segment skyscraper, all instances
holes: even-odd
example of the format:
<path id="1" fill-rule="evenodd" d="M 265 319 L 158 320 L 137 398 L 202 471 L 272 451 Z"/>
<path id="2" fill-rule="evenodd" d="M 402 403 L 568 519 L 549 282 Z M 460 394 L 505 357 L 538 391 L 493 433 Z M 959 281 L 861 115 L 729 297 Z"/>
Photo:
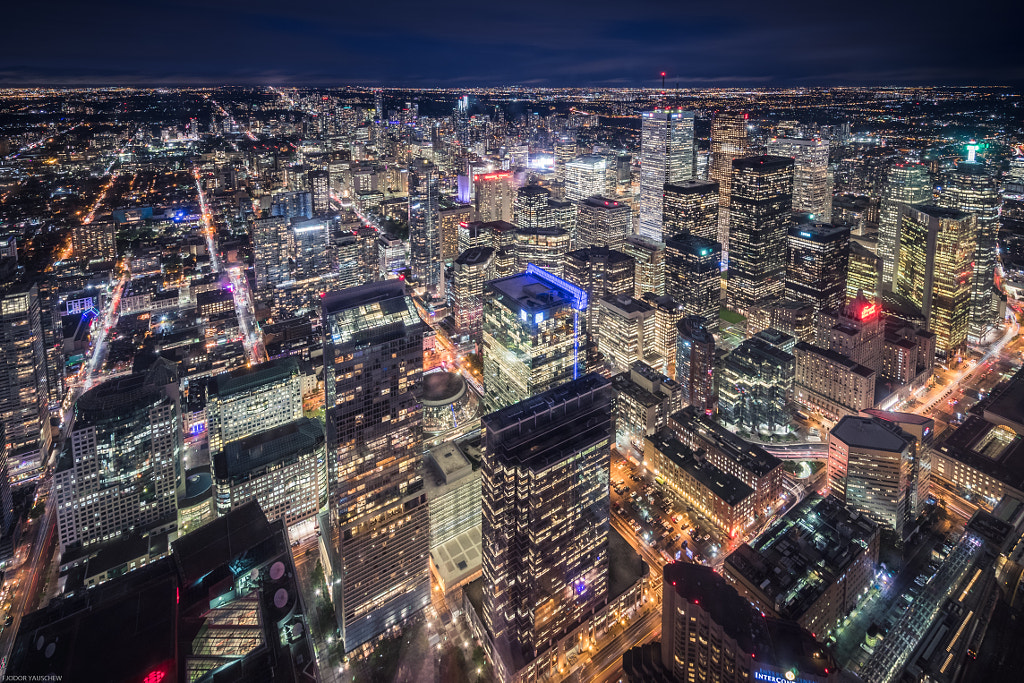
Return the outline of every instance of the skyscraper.
<path id="1" fill-rule="evenodd" d="M 718 242 L 719 185 L 715 182 L 692 179 L 673 183 L 666 183 L 663 190 L 663 235 L 667 236 L 686 232 L 714 242 Z"/>
<path id="2" fill-rule="evenodd" d="M 682 305 L 685 314 L 700 316 L 709 331 L 717 331 L 720 307 L 721 279 L 720 263 L 721 259 L 721 246 L 716 242 L 691 234 L 681 233 L 667 239 L 665 243 L 665 280 L 666 292 Z"/>
<path id="3" fill-rule="evenodd" d="M 788 431 L 790 420 L 786 407 L 792 395 L 795 371 L 795 357 L 767 340 L 766 335 L 774 334 L 789 338 L 791 344 L 794 338 L 774 330 L 766 330 L 743 342 L 729 355 L 723 363 L 719 385 L 719 406 L 722 423 L 731 428 L 744 430 L 753 434 L 761 432 L 769 434 Z"/>
<path id="4" fill-rule="evenodd" d="M 114 538 L 133 530 L 140 532 L 162 524 L 172 529 L 177 517 L 177 485 L 184 482 L 180 470 L 183 447 L 177 371 L 174 363 L 159 358 L 148 370 L 107 381 L 83 394 L 75 404 L 75 426 L 59 458 L 54 476 L 58 534 L 62 552 L 70 547 L 85 547 Z"/>
<path id="5" fill-rule="evenodd" d="M 675 183 L 694 177 L 694 113 L 685 111 L 657 110 L 642 113 L 640 217 L 639 234 L 652 240 L 660 242 L 663 238 L 662 220 L 663 216 L 663 192 L 666 183 Z"/>
<path id="6" fill-rule="evenodd" d="M 786 265 L 786 241 L 792 203 L 793 160 L 787 157 L 761 156 L 737 159 L 732 164 L 729 217 L 729 279 L 727 285 L 728 305 L 734 310 L 746 315 L 757 309 L 764 309 L 783 297 L 785 289 Z"/>
<path id="7" fill-rule="evenodd" d="M 587 293 L 589 302 L 595 302 L 603 298 L 623 294 L 634 295 L 634 274 L 635 262 L 629 257 L 621 252 L 602 247 L 591 247 L 584 249 L 579 249 L 568 253 L 565 260 L 564 279 Z M 596 341 L 599 310 L 597 306 L 589 306 L 587 316 L 587 329 L 592 342 Z"/>
<path id="8" fill-rule="evenodd" d="M 665 294 L 665 244 L 639 235 L 631 235 L 624 241 L 621 251 L 634 259 L 635 263 L 635 296 L 639 298 L 648 293 L 652 293 L 659 297 Z"/>
<path id="9" fill-rule="evenodd" d="M 439 228 L 441 243 L 441 257 L 446 264 L 450 264 L 460 253 L 458 240 L 460 225 L 468 223 L 472 218 L 472 206 L 459 204 L 454 206 L 447 206 L 439 210 Z"/>
<path id="10" fill-rule="evenodd" d="M 334 575 L 338 580 L 333 589 L 346 651 L 351 651 L 429 603 L 429 517 L 421 470 L 421 413 L 414 390 L 423 372 L 423 325 L 401 281 L 385 281 L 327 294 L 323 303 L 329 482 L 330 555 Z"/>
<path id="11" fill-rule="evenodd" d="M 483 520 L 482 525 L 484 594 L 483 617 L 505 680 L 541 655 L 591 613 L 602 607 L 608 595 L 609 458 L 614 432 L 611 414 L 612 393 L 609 381 L 596 374 L 590 374 L 483 417 L 487 442 L 482 465 Z"/>
<path id="12" fill-rule="evenodd" d="M 812 221 L 830 223 L 832 212 L 832 184 L 828 173 L 829 141 L 821 139 L 774 138 L 767 143 L 767 154 L 779 156 L 787 156 L 794 159 L 793 212 L 812 214 Z"/>
<path id="13" fill-rule="evenodd" d="M 565 259 L 565 254 L 570 250 L 571 236 L 569 232 L 560 228 L 550 228 L 522 229 L 515 231 L 515 251 L 518 270 L 522 271 L 526 270 L 528 264 L 532 263 L 558 276 L 562 275 Z"/>
<path id="14" fill-rule="evenodd" d="M 492 247 L 474 247 L 465 251 L 455 260 L 452 279 L 452 318 L 454 326 L 460 337 L 464 337 L 467 344 L 472 346 L 474 351 L 481 341 L 483 318 L 483 299 L 484 283 L 489 278 L 495 251 Z"/>
<path id="15" fill-rule="evenodd" d="M 473 175 L 475 203 L 476 220 L 487 222 L 503 220 L 511 222 L 513 218 L 512 207 L 513 200 L 512 173 L 505 170 L 482 174 Z"/>
<path id="16" fill-rule="evenodd" d="M 733 173 L 732 162 L 749 154 L 749 145 L 747 127 L 750 114 L 743 112 L 716 112 L 712 119 L 711 140 L 711 150 L 709 180 L 719 183 L 718 242 L 723 246 L 723 261 L 726 266 L 729 262 L 730 238 L 729 233 L 731 226 L 730 214 Z"/>
<path id="17" fill-rule="evenodd" d="M 577 155 L 577 146 L 575 140 L 565 136 L 561 136 L 554 142 L 553 149 L 553 163 L 555 174 L 556 182 L 564 182 L 566 175 L 566 164 Z"/>
<path id="18" fill-rule="evenodd" d="M 410 264 L 414 275 L 423 285 L 429 294 L 435 296 L 443 296 L 443 270 L 442 249 L 440 229 L 438 179 L 432 167 L 428 167 L 417 173 L 417 183 L 415 192 L 410 196 L 409 213 L 409 230 L 411 253 Z"/>
<path id="19" fill-rule="evenodd" d="M 653 347 L 655 339 L 655 310 L 642 299 L 636 299 L 627 293 L 614 296 L 601 299 L 596 302 L 599 311 L 598 318 L 598 348 L 604 359 L 605 364 L 614 371 L 623 372 L 638 361 L 661 366 L 664 359 L 656 360 L 650 357 L 649 347 Z"/>
<path id="20" fill-rule="evenodd" d="M 896 267 L 895 293 L 905 297 L 920 308 L 928 329 L 936 335 L 936 353 L 948 359 L 965 344 L 970 317 L 971 289 L 977 227 L 977 217 L 963 212 L 930 204 L 904 205 L 899 216 Z"/>
<path id="21" fill-rule="evenodd" d="M 577 157 L 568 162 L 565 167 L 565 199 L 577 204 L 590 197 L 602 195 L 606 192 L 607 158 L 603 156 L 591 154 Z"/>
<path id="22" fill-rule="evenodd" d="M 621 251 L 623 242 L 629 235 L 631 209 L 627 204 L 598 195 L 586 198 L 579 205 L 574 248 L 581 249 L 588 247 L 605 247 Z"/>
<path id="23" fill-rule="evenodd" d="M 519 227 L 529 229 L 543 226 L 543 215 L 547 210 L 551 194 L 548 188 L 538 185 L 528 185 L 518 189 L 514 205 L 514 221 Z"/>
<path id="24" fill-rule="evenodd" d="M 902 430 L 898 424 L 874 417 L 848 415 L 842 418 L 829 432 L 828 473 L 828 487 L 831 494 L 851 507 L 861 511 L 902 538 L 906 527 L 917 517 L 912 505 L 916 495 L 916 484 L 913 476 L 917 445 L 914 437 Z"/>
<path id="25" fill-rule="evenodd" d="M 896 256 L 898 248 L 899 215 L 903 205 L 910 205 L 930 202 L 932 197 L 932 183 L 926 166 L 914 163 L 898 164 L 890 169 L 880 204 L 878 255 L 883 261 L 883 285 L 893 290 L 896 271 Z"/>
<path id="26" fill-rule="evenodd" d="M 698 316 L 687 316 L 677 323 L 677 332 L 678 336 L 675 369 L 675 380 L 681 384 L 684 402 L 704 412 L 713 411 L 715 402 L 714 387 L 715 344 L 713 335 L 705 327 L 703 319 Z"/>
<path id="27" fill-rule="evenodd" d="M 584 372 L 587 335 L 586 317 L 588 306 L 588 297 L 586 291 L 530 263 L 524 273 L 487 282 L 484 290 L 483 363 L 486 410 L 493 411 L 509 406 L 580 376 Z"/>
<path id="28" fill-rule="evenodd" d="M 330 179 L 329 172 L 325 170 L 314 170 L 307 173 L 309 191 L 311 196 L 312 208 L 313 215 L 320 217 L 326 216 L 331 212 L 330 199 Z"/>
<path id="29" fill-rule="evenodd" d="M 14 485 L 38 475 L 49 453 L 52 440 L 48 404 L 48 390 L 42 332 L 40 304 L 37 287 L 33 286 L 13 286 L 6 290 L 0 285 L 0 422 L 4 423 L 9 451 L 9 475 Z"/>
<path id="30" fill-rule="evenodd" d="M 879 302 L 881 296 L 883 263 L 881 257 L 868 249 L 855 240 L 851 240 L 849 262 L 846 284 L 846 300 L 849 301 L 856 297 L 858 291 L 863 291 L 865 296 L 873 303 Z"/>
<path id="31" fill-rule="evenodd" d="M 833 226 L 829 224 L 815 223 L 790 226 L 788 232 L 788 252 L 785 286 L 786 297 L 798 301 L 805 301 L 814 305 L 815 313 L 836 311 L 844 305 L 850 250 L 850 232 L 848 227 Z"/>
<path id="32" fill-rule="evenodd" d="M 996 257 L 996 237 L 998 232 L 1000 201 L 999 184 L 994 174 L 982 163 L 961 161 L 949 175 L 938 199 L 938 205 L 959 210 L 975 216 L 977 221 L 977 238 L 973 257 L 974 263 L 971 294 L 971 315 L 968 331 L 968 341 L 979 343 L 997 319 L 998 307 L 995 300 L 996 294 L 994 280 Z"/>

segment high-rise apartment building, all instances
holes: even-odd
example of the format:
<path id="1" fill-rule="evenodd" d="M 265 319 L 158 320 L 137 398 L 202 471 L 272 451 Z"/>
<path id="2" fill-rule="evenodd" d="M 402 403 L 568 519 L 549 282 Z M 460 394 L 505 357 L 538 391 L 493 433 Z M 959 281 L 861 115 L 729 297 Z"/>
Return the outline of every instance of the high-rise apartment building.
<path id="1" fill-rule="evenodd" d="M 49 453 L 52 439 L 49 415 L 48 382 L 45 368 L 46 361 L 41 323 L 41 311 L 37 286 L 12 286 L 5 291 L 0 285 L 0 421 L 4 424 L 9 452 L 9 473 L 12 484 L 16 485 L 37 476 Z"/>
<path id="2" fill-rule="evenodd" d="M 568 162 L 565 167 L 565 200 L 577 204 L 590 197 L 601 196 L 606 193 L 607 158 L 600 155 L 591 154 L 577 157 Z"/>
<path id="3" fill-rule="evenodd" d="M 591 247 L 605 247 L 620 251 L 625 240 L 629 235 L 631 210 L 628 204 L 599 195 L 586 198 L 580 203 L 576 226 L 576 237 L 574 247 L 580 249 Z"/>
<path id="4" fill-rule="evenodd" d="M 712 119 L 709 180 L 719 184 L 718 241 L 723 247 L 723 261 L 728 266 L 729 260 L 731 219 L 730 214 L 733 173 L 732 161 L 748 156 L 750 150 L 747 126 L 749 122 L 749 114 L 744 112 L 716 112 Z"/>
<path id="5" fill-rule="evenodd" d="M 433 296 L 443 296 L 443 278 L 444 264 L 441 256 L 442 250 L 440 227 L 439 180 L 436 172 L 430 166 L 417 173 L 416 190 L 410 195 L 409 210 L 409 227 L 410 265 L 414 276 L 424 287 L 427 293 Z M 510 207 L 507 214 L 511 215 Z"/>
<path id="6" fill-rule="evenodd" d="M 483 318 L 483 300 L 484 284 L 490 277 L 495 251 L 492 247 L 474 247 L 463 252 L 455 260 L 452 278 L 452 322 L 461 339 L 465 338 L 466 344 L 475 348 L 481 341 Z"/>
<path id="7" fill-rule="evenodd" d="M 170 361 L 159 359 L 145 371 L 107 381 L 83 394 L 76 402 L 74 427 L 59 458 L 54 476 L 53 493 L 56 497 L 57 529 L 62 553 L 70 547 L 84 547 L 114 539 L 129 532 L 160 528 L 173 529 L 177 519 L 177 486 L 185 483 L 180 471 L 183 452 L 182 427 L 176 366 Z"/>
<path id="8" fill-rule="evenodd" d="M 836 311 L 844 305 L 846 291 L 850 249 L 850 228 L 821 223 L 791 225 L 788 231 L 787 262 L 785 288 L 786 297 L 798 301 L 804 301 L 813 305 L 816 313 Z"/>
<path id="9" fill-rule="evenodd" d="M 206 387 L 206 407 L 208 440 L 211 457 L 220 452 L 225 444 L 295 421 L 302 417 L 303 378 L 298 359 L 294 355 L 267 361 L 254 366 L 241 368 L 212 377 Z"/>
<path id="10" fill-rule="evenodd" d="M 870 302 L 876 303 L 881 302 L 883 266 L 883 262 L 880 256 L 865 247 L 855 240 L 851 240 L 845 297 L 848 302 L 855 298 L 859 292 L 863 292 Z"/>
<path id="11" fill-rule="evenodd" d="M 883 260 L 883 285 L 893 290 L 896 268 L 896 257 L 899 245 L 899 217 L 903 206 L 930 202 L 932 198 L 932 183 L 927 166 L 915 163 L 905 163 L 894 166 L 890 169 L 880 201 L 878 255 Z"/>
<path id="12" fill-rule="evenodd" d="M 512 173 L 507 171 L 490 172 L 473 176 L 474 187 L 476 220 L 486 222 L 503 220 L 511 222 L 513 218 L 512 208 L 513 198 Z"/>
<path id="13" fill-rule="evenodd" d="M 995 175 L 982 163 L 961 161 L 947 178 L 938 199 L 939 206 L 956 209 L 975 216 L 977 222 L 973 272 L 971 290 L 971 316 L 968 329 L 968 341 L 979 344 L 998 318 L 998 308 L 994 279 L 997 252 L 996 241 L 999 226 L 1000 196 L 1000 185 Z"/>
<path id="14" fill-rule="evenodd" d="M 828 170 L 829 152 L 829 143 L 828 139 L 772 138 L 767 145 L 767 153 L 771 155 L 790 157 L 794 160 L 793 212 L 812 214 L 811 220 L 823 223 L 830 223 L 832 214 L 832 185 Z"/>
<path id="15" fill-rule="evenodd" d="M 423 373 L 423 325 L 401 281 L 386 281 L 326 294 L 323 303 L 330 536 L 329 555 L 334 595 L 346 650 L 351 651 L 429 604 L 429 516 L 421 469 L 421 411 L 414 390 Z"/>
<path id="16" fill-rule="evenodd" d="M 894 292 L 908 299 L 921 310 L 928 329 L 936 335 L 936 352 L 948 359 L 965 345 L 969 325 L 973 266 L 977 234 L 977 217 L 958 210 L 922 204 L 902 207 L 899 220 Z"/>
<path id="17" fill-rule="evenodd" d="M 484 416 L 486 446 L 482 466 L 483 523 L 483 622 L 494 645 L 500 680 L 506 680 L 539 657 L 608 600 L 609 566 L 608 556 L 610 446 L 614 437 L 611 388 L 608 380 L 594 373 Z"/>
<path id="18" fill-rule="evenodd" d="M 733 162 L 730 188 L 728 265 L 729 275 L 727 286 L 728 304 L 730 308 L 744 315 L 763 309 L 783 298 L 785 287 L 787 234 L 791 218 L 793 170 L 793 161 L 790 157 L 760 156 L 738 159 Z"/>
<path id="19" fill-rule="evenodd" d="M 699 315 L 704 321 L 706 328 L 712 332 L 717 331 L 720 308 L 721 282 L 721 247 L 718 243 L 693 234 L 681 233 L 667 239 L 665 243 L 665 282 L 666 292 L 682 305 L 685 315 Z"/>
<path id="20" fill-rule="evenodd" d="M 828 472 L 828 487 L 831 494 L 852 508 L 862 511 L 880 525 L 888 528 L 902 539 L 907 528 L 917 517 L 912 504 L 917 497 L 914 476 L 914 461 L 917 455 L 917 443 L 914 437 L 901 429 L 897 423 L 873 417 L 849 415 L 840 420 L 829 432 Z"/>
<path id="21" fill-rule="evenodd" d="M 639 298 L 648 293 L 652 293 L 657 296 L 665 295 L 665 244 L 639 235 L 631 235 L 624 241 L 621 251 L 634 259 L 635 265 L 635 296 Z"/>
<path id="22" fill-rule="evenodd" d="M 715 402 L 714 378 L 715 346 L 714 336 L 707 329 L 702 318 L 698 316 L 687 316 L 677 323 L 677 345 L 675 369 L 675 379 L 681 385 L 684 402 L 708 413 L 714 410 Z"/>
<path id="23" fill-rule="evenodd" d="M 487 282 L 484 291 L 483 364 L 486 411 L 493 411 L 509 406 L 580 376 L 586 368 L 584 351 L 587 343 L 586 317 L 588 306 L 588 296 L 586 291 L 530 263 L 524 273 Z"/>
<path id="24" fill-rule="evenodd" d="M 714 242 L 718 242 L 719 189 L 718 182 L 691 179 L 673 183 L 666 183 L 663 189 L 663 237 L 680 233 L 688 233 Z"/>
<path id="25" fill-rule="evenodd" d="M 638 234 L 655 241 L 662 241 L 663 200 L 665 183 L 675 183 L 694 177 L 694 113 L 689 111 L 656 110 L 642 113 L 641 156 L 640 220 Z"/>
<path id="26" fill-rule="evenodd" d="M 108 262 L 116 260 L 117 256 L 116 241 L 116 224 L 109 220 L 98 220 L 87 223 L 83 223 L 74 227 L 72 238 L 73 253 L 76 258 L 83 261 L 99 260 Z"/>

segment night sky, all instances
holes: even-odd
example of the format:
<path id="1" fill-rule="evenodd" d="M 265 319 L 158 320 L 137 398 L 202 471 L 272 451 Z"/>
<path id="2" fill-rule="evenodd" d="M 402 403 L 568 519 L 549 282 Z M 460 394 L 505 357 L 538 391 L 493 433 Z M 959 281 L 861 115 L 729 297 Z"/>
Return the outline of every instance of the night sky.
<path id="1" fill-rule="evenodd" d="M 657 2 L 638 0 L 571 2 L 527 0 L 380 0 L 308 2 L 304 0 L 140 0 L 60 2 L 8 0 L 3 12 L 6 28 L 0 41 L 0 84 L 275 84 L 298 85 L 473 86 L 512 84 L 547 86 L 657 86 L 664 70 L 669 85 L 692 86 L 896 85 L 915 84 L 1024 84 L 1023 3 L 1006 0 L 967 2 L 904 0 L 833 2 L 724 0 Z"/>

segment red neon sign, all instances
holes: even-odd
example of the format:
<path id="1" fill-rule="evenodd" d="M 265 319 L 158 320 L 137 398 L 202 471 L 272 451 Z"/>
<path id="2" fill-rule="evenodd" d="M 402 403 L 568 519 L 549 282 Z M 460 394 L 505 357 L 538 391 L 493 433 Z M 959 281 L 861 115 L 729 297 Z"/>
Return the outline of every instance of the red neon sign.
<path id="1" fill-rule="evenodd" d="M 868 304 L 863 307 L 860 312 L 860 318 L 863 322 L 873 318 L 877 316 L 878 312 L 878 304 Z"/>
<path id="2" fill-rule="evenodd" d="M 474 181 L 485 180 L 483 181 L 492 180 L 503 179 L 507 178 L 511 176 L 511 172 L 497 172 L 481 175 L 474 175 Z"/>

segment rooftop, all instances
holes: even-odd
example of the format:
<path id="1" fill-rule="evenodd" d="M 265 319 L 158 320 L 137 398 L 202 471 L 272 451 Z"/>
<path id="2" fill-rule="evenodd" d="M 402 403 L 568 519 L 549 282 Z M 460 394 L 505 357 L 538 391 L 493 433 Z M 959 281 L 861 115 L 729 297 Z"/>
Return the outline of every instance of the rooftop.
<path id="1" fill-rule="evenodd" d="M 208 395 L 224 398 L 233 394 L 245 392 L 274 383 L 282 381 L 299 374 L 299 359 L 290 356 L 271 360 L 249 367 L 245 367 L 213 376 L 208 382 Z"/>
<path id="2" fill-rule="evenodd" d="M 834 426 L 830 433 L 830 438 L 838 439 L 849 447 L 862 448 L 897 453 L 902 452 L 915 443 L 915 438 L 905 432 L 895 423 L 872 417 L 863 417 L 852 415 L 846 415 Z"/>
<path id="3" fill-rule="evenodd" d="M 717 195 L 719 192 L 719 183 L 714 181 L 702 180 L 694 178 L 670 183 L 665 183 L 664 188 L 664 192 L 672 192 L 680 194 L 713 194 Z"/>
<path id="4" fill-rule="evenodd" d="M 313 453 L 325 444 L 326 439 L 323 428 L 317 420 L 305 418 L 300 419 L 240 440 L 229 442 L 213 456 L 213 474 L 219 480 L 228 480 L 237 481 L 246 479 L 273 464 L 288 463 Z"/>

